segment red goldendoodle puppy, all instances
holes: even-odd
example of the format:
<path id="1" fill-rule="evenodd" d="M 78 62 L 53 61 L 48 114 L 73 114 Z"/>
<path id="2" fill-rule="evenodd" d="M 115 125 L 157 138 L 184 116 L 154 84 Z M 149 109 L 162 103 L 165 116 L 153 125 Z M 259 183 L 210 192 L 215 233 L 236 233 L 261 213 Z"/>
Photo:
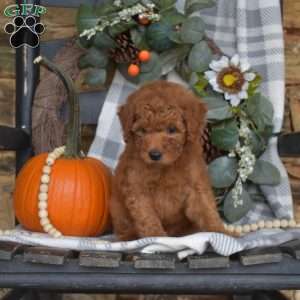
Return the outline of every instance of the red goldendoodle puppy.
<path id="1" fill-rule="evenodd" d="M 127 103 L 120 108 L 119 115 L 123 130 L 126 147 L 121 157 L 115 173 L 111 206 L 111 212 L 114 230 L 120 240 L 130 240 L 150 236 L 178 236 L 202 231 L 225 232 L 223 223 L 217 211 L 214 195 L 209 180 L 206 164 L 203 157 L 200 136 L 205 126 L 206 107 L 194 94 L 178 84 L 162 81 L 157 81 L 144 86 L 129 96 Z"/>

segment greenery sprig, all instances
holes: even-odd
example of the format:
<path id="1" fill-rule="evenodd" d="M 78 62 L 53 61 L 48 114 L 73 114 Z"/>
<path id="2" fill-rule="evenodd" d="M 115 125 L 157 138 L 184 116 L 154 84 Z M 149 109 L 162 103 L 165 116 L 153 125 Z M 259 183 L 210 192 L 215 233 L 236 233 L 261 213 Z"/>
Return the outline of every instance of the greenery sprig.
<path id="1" fill-rule="evenodd" d="M 211 129 L 211 141 L 218 149 L 223 151 L 224 155 L 211 162 L 209 166 L 209 171 L 213 186 L 216 190 L 221 210 L 226 220 L 232 222 L 240 220 L 253 206 L 256 201 L 265 201 L 265 198 L 258 185 L 278 185 L 281 179 L 278 169 L 271 163 L 260 159 L 267 146 L 269 140 L 273 135 L 273 107 L 269 100 L 260 93 L 259 89 L 261 81 L 261 77 L 251 70 L 251 66 L 237 55 L 230 59 L 225 56 L 211 62 L 209 71 L 193 74 L 191 84 L 196 94 L 200 96 L 209 105 L 208 118 Z"/>
<path id="2" fill-rule="evenodd" d="M 107 0 L 99 6 L 83 5 L 79 7 L 77 18 L 77 26 L 79 34 L 80 45 L 88 50 L 80 60 L 80 67 L 88 69 L 86 84 L 102 84 L 106 82 L 107 72 L 111 64 L 115 65 L 127 79 L 135 83 L 139 83 L 157 79 L 171 71 L 176 69 L 185 80 L 189 80 L 189 76 L 193 71 L 200 72 L 206 70 L 213 57 L 213 53 L 205 39 L 204 22 L 200 17 L 191 15 L 197 10 L 213 6 L 216 3 L 212 0 L 186 0 L 184 12 L 180 12 L 176 6 L 176 0 Z M 151 58 L 146 61 L 140 61 L 138 53 L 144 50 L 151 52 Z M 135 67 L 132 73 L 128 71 L 133 64 Z"/>

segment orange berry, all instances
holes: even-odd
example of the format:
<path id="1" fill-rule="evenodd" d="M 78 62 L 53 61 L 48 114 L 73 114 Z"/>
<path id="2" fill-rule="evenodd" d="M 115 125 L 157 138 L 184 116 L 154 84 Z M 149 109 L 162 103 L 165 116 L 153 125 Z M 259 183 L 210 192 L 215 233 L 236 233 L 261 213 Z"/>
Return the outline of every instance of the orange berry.
<path id="1" fill-rule="evenodd" d="M 141 50 L 143 51 L 140 51 L 138 56 L 140 61 L 145 62 L 149 61 L 151 57 L 151 53 L 150 52 L 146 50 Z"/>
<path id="2" fill-rule="evenodd" d="M 150 22 L 149 18 L 148 18 L 144 16 L 140 16 L 142 15 L 138 16 L 138 20 L 139 24 L 144 25 L 148 25 Z"/>
<path id="3" fill-rule="evenodd" d="M 134 64 L 130 64 L 129 68 L 128 69 L 128 73 L 130 76 L 135 77 L 139 75 L 140 71 L 140 67 L 138 65 Z"/>

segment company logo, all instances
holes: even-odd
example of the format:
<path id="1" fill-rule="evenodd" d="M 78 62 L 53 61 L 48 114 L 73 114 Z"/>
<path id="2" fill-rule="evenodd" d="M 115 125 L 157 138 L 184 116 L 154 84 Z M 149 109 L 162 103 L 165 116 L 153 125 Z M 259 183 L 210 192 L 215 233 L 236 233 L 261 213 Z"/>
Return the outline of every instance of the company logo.
<path id="1" fill-rule="evenodd" d="M 41 22 L 37 22 L 37 18 L 46 13 L 46 8 L 42 6 L 29 4 L 23 3 L 25 4 L 7 6 L 4 11 L 4 16 L 13 18 L 12 21 L 7 23 L 4 28 L 5 32 L 10 35 L 10 43 L 13 48 L 18 48 L 25 45 L 34 48 L 38 46 L 40 41 L 40 36 L 45 32 L 45 26 Z M 26 42 L 24 38 L 24 37 L 26 36 Z"/>

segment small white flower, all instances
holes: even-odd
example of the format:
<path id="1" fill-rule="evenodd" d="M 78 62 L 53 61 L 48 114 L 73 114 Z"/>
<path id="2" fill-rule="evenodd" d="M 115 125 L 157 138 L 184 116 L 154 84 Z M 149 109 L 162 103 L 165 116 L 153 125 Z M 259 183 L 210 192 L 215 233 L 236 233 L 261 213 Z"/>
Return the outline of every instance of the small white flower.
<path id="1" fill-rule="evenodd" d="M 230 60 L 227 56 L 223 56 L 218 60 L 213 60 L 209 66 L 211 70 L 206 71 L 205 74 L 206 79 L 207 79 L 212 87 L 216 92 L 223 93 L 226 100 L 230 101 L 232 106 L 238 106 L 242 100 L 248 98 L 248 94 L 249 82 L 253 81 L 256 77 L 255 73 L 249 71 L 250 69 L 250 64 L 246 61 L 241 60 L 238 54 L 236 54 Z"/>

